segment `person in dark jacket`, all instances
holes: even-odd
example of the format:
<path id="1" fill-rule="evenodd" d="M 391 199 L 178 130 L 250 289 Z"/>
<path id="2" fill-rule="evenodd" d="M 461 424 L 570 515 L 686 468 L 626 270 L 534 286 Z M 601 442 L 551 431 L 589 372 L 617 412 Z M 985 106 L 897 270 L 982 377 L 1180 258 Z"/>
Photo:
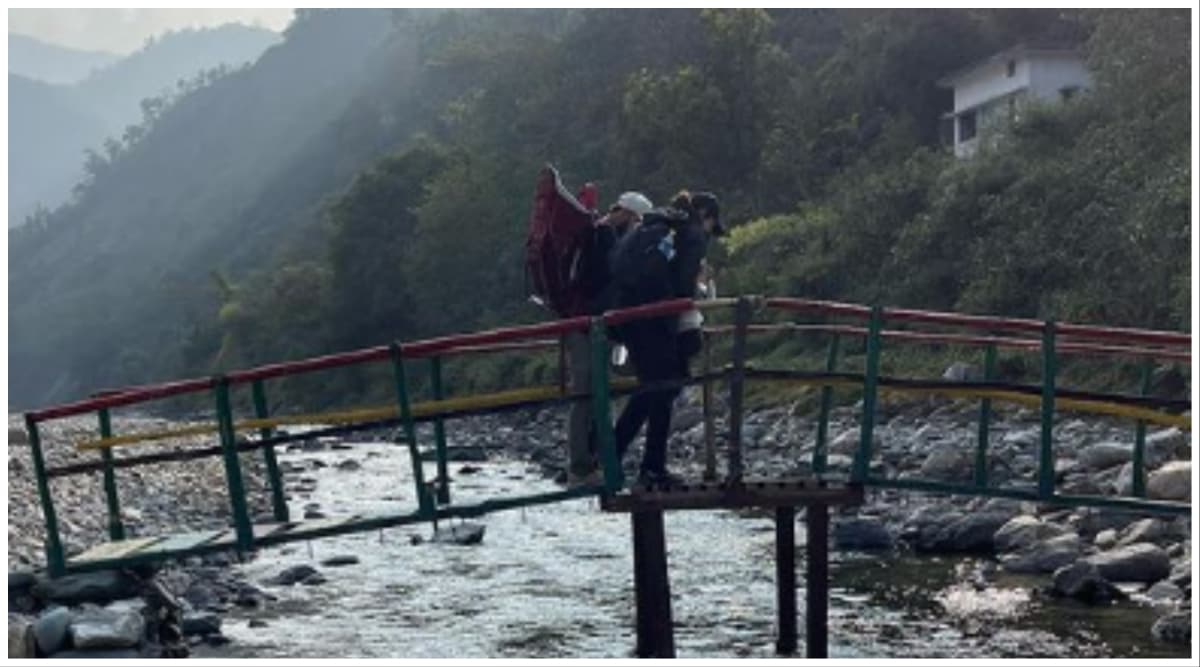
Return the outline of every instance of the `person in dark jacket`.
<path id="1" fill-rule="evenodd" d="M 593 241 L 589 255 L 582 260 L 589 265 L 584 269 L 589 277 L 586 310 L 587 315 L 599 315 L 609 308 L 611 298 L 610 277 L 607 257 L 619 237 L 637 224 L 641 216 L 652 209 L 652 203 L 641 193 L 630 191 L 621 194 L 605 216 L 595 223 Z M 594 428 L 591 422 L 591 408 L 588 402 L 576 402 L 571 404 L 568 422 L 568 449 L 567 486 L 574 487 L 598 485 L 602 482 L 595 458 Z M 570 392 L 578 394 L 590 392 L 591 374 L 590 346 L 587 332 L 573 331 L 565 335 L 566 358 L 570 381 Z"/>
<path id="2" fill-rule="evenodd" d="M 719 207 L 716 197 L 710 193 L 689 194 L 685 191 L 676 196 L 669 207 L 652 211 L 643 216 L 641 225 L 623 237 L 614 248 L 610 262 L 617 308 L 625 308 L 678 298 L 693 298 L 710 237 L 724 233 L 719 221 Z M 681 388 L 676 386 L 657 388 L 635 394 L 629 401 L 616 423 L 615 434 L 618 455 L 622 458 L 642 426 L 646 425 L 645 451 L 639 474 L 639 483 L 645 486 L 679 484 L 680 479 L 666 471 L 666 447 L 673 403 Z M 635 320 L 618 326 L 616 334 L 627 349 L 640 383 L 646 385 L 677 382 L 687 377 L 687 359 L 680 347 L 678 315 Z"/>

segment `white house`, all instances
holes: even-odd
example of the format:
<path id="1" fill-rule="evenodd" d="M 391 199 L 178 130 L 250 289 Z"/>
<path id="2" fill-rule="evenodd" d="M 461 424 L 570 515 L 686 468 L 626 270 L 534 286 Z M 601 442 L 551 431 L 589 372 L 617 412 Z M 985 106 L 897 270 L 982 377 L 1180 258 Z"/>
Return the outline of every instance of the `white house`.
<path id="1" fill-rule="evenodd" d="M 1013 118 L 1024 103 L 1033 100 L 1052 103 L 1068 99 L 1079 90 L 1089 88 L 1091 79 L 1082 55 L 1078 50 L 1063 48 L 1040 48 L 1018 45 L 949 74 L 938 81 L 939 86 L 954 89 L 954 110 L 942 116 L 952 125 L 952 139 L 956 156 L 967 157 L 974 153 L 991 128 L 1004 119 Z M 948 140 L 951 133 L 947 127 Z"/>

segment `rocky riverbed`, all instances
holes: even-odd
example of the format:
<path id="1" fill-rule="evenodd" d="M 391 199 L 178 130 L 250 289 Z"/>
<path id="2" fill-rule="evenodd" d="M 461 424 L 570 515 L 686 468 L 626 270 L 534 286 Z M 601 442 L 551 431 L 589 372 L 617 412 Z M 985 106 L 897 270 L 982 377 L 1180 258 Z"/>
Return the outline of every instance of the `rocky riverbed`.
<path id="1" fill-rule="evenodd" d="M 853 613 L 831 619 L 835 655 L 1185 655 L 1191 629 L 1191 530 L 1190 521 L 1092 509 L 1061 509 L 1014 501 L 943 497 L 873 489 L 863 507 L 833 513 L 835 611 L 841 603 Z M 320 555 L 295 544 L 268 550 L 253 562 L 225 568 L 222 562 L 192 561 L 165 577 L 191 627 L 195 651 L 228 656 L 320 655 L 320 648 L 281 637 L 324 613 L 324 622 L 349 624 L 380 600 L 364 597 L 364 589 L 391 596 L 370 573 L 392 562 L 356 564 L 376 552 L 347 537 L 316 543 Z M 528 548 L 573 550 L 571 536 L 583 524 L 593 533 L 580 544 L 611 545 L 610 586 L 624 591 L 617 601 L 596 587 L 597 600 L 571 602 L 614 608 L 611 626 L 595 627 L 578 640 L 530 639 L 532 645 L 482 644 L 469 651 L 450 651 L 435 638 L 458 627 L 448 620 L 484 604 L 468 596 L 461 604 L 414 593 L 426 607 L 401 612 L 412 626 L 428 616 L 430 641 L 402 647 L 389 635 L 359 651 L 364 655 L 608 655 L 612 643 L 628 643 L 627 527 L 580 501 L 572 505 L 536 509 L 555 523 Z M 551 489 L 565 457 L 563 414 L 546 410 L 514 416 L 489 416 L 457 421 L 449 426 L 457 500 L 474 485 L 491 494 Z M 876 473 L 889 477 L 917 477 L 967 482 L 971 479 L 978 407 L 967 403 L 921 402 L 883 406 L 876 430 Z M 411 490 L 399 476 L 372 487 L 377 467 L 402 451 L 384 443 L 365 447 L 357 437 L 350 448 L 326 440 L 282 454 L 294 515 L 334 515 L 403 499 Z M 131 525 L 147 534 L 165 527 L 226 525 L 228 511 L 219 459 L 155 466 L 120 480 L 140 490 L 130 496 Z M 1058 488 L 1078 494 L 1129 493 L 1133 426 L 1124 422 L 1066 416 L 1055 425 Z M 787 406 L 751 412 L 744 426 L 747 475 L 805 474 L 814 441 L 816 422 Z M 715 584 L 708 575 L 691 584 L 700 603 L 727 607 L 742 575 L 751 579 L 757 620 L 743 623 L 758 644 L 746 648 L 731 634 L 725 643 L 689 634 L 688 621 L 681 621 L 681 651 L 699 655 L 757 655 L 770 644 L 772 595 L 769 546 L 754 567 Z M 1036 414 L 1026 411 L 998 411 L 991 430 L 990 475 L 995 485 L 1034 486 L 1039 436 Z M 1152 427 L 1147 440 L 1148 490 L 1153 497 L 1191 500 L 1190 434 Z M 41 521 L 32 484 L 12 462 L 28 453 L 18 445 L 10 448 L 10 569 L 39 561 Z M 77 547 L 104 536 L 103 494 L 96 474 L 87 492 L 79 485 L 61 492 L 60 514 L 72 523 L 67 543 Z M 770 541 L 769 520 L 752 513 L 684 513 L 699 525 L 667 529 L 671 535 L 714 532 L 734 542 Z M 673 468 L 687 476 L 699 476 L 704 429 L 694 393 L 678 404 L 671 450 Z M 396 558 L 416 558 L 430 577 L 447 582 L 471 573 L 493 573 L 525 565 L 490 563 L 488 538 L 480 551 L 451 556 L 395 554 Z M 846 470 L 858 440 L 856 410 L 835 409 L 830 427 L 830 469 Z M 571 586 L 569 570 L 511 583 L 551 591 Z M 485 519 L 490 536 L 529 530 L 506 513 Z M 856 623 L 869 625 L 871 634 L 858 645 L 837 648 L 838 634 Z M 416 528 L 389 537 L 389 552 L 429 538 Z M 66 443 L 92 426 L 81 422 L 47 438 Z M 672 573 L 691 567 L 685 539 L 679 557 L 672 541 Z M 117 424 L 117 430 L 162 427 L 151 419 Z M 945 635 L 941 643 L 914 639 L 934 626 Z M 521 624 L 520 613 L 492 622 L 486 615 L 475 624 Z M 75 456 L 61 444 L 50 451 L 51 458 Z M 328 641 L 349 641 L 335 631 L 321 631 Z M 633 451 L 625 463 L 632 473 L 641 452 Z M 214 617 L 219 628 L 206 627 L 195 616 Z M 258 508 L 264 511 L 267 494 L 259 484 Z M 329 610 L 352 598 L 357 609 Z M 405 569 L 396 567 L 387 580 L 404 578 Z M 682 574 L 676 591 L 689 588 L 688 575 Z M 697 543 L 697 559 L 712 545 Z M 545 633 L 576 632 L 547 626 Z"/>

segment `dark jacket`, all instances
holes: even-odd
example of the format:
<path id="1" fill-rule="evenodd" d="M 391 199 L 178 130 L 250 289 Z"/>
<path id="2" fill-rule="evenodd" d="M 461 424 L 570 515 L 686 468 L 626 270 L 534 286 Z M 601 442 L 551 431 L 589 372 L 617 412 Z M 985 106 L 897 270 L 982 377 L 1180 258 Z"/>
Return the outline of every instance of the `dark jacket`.
<path id="1" fill-rule="evenodd" d="M 610 273 L 615 290 L 614 307 L 629 307 L 677 298 L 693 298 L 702 262 L 707 250 L 708 237 L 699 221 L 674 208 L 654 209 L 644 217 L 642 224 L 619 240 L 610 255 Z"/>

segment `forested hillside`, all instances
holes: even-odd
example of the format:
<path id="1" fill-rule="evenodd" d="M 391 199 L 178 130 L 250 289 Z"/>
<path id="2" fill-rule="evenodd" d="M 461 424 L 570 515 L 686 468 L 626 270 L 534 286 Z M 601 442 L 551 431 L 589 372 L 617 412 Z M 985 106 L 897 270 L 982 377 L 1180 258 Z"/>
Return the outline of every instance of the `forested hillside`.
<path id="1" fill-rule="evenodd" d="M 10 34 L 10 66 L 9 111 L 9 227 L 20 225 L 40 208 L 51 209 L 66 201 L 83 174 L 85 151 L 105 152 L 105 139 L 120 140 L 127 127 L 141 119 L 143 101 L 162 106 L 166 97 L 182 95 L 203 78 L 202 72 L 215 69 L 236 69 L 252 61 L 279 38 L 277 34 L 267 30 L 231 24 L 213 28 L 174 31 L 148 41 L 141 49 L 125 57 L 105 59 L 103 55 L 67 50 Z M 86 66 L 90 67 L 73 80 L 65 75 Z"/>
<path id="2" fill-rule="evenodd" d="M 215 78 L 146 117 L 139 134 L 89 167 L 90 181 L 77 203 L 10 237 L 10 394 L 16 404 L 71 397 L 108 385 L 152 380 L 546 316 L 524 302 L 521 256 L 534 176 L 542 163 L 555 162 L 569 182 L 596 181 L 605 199 L 633 187 L 661 202 L 681 186 L 717 191 L 735 232 L 713 253 L 724 292 L 761 292 L 1187 330 L 1190 296 L 1190 24 L 1186 11 L 935 10 L 525 10 L 416 12 L 307 12 L 254 67 Z M 1021 41 L 1075 45 L 1086 53 L 1097 85 L 1061 107 L 1031 109 L 1005 130 L 1006 139 L 969 161 L 956 160 L 939 142 L 939 119 L 952 102 L 939 77 Z"/>

